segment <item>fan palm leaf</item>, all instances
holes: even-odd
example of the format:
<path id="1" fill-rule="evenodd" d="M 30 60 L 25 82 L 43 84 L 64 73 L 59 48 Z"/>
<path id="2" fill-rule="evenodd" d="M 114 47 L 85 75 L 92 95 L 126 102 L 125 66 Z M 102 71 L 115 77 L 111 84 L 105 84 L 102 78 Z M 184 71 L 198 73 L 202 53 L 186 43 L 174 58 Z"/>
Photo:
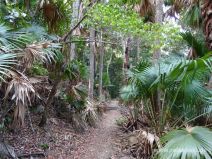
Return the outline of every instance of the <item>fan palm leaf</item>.
<path id="1" fill-rule="evenodd" d="M 55 43 L 51 43 L 47 41 L 48 42 L 43 42 L 41 43 L 28 45 L 23 51 L 22 56 L 23 54 L 23 65 L 27 67 L 28 69 L 32 65 L 34 61 L 41 61 L 45 63 L 49 63 L 53 61 L 56 57 L 54 50 L 60 48 L 60 45 Z"/>
<path id="2" fill-rule="evenodd" d="M 12 68 L 11 64 L 12 65 L 16 63 L 16 62 L 14 58 L 17 56 L 14 54 L 0 54 L 0 78 L 3 79 L 3 76 L 6 75 L 7 75 L 8 71 L 10 71 Z"/>
<path id="3" fill-rule="evenodd" d="M 29 41 L 29 35 L 25 34 L 27 33 L 21 32 L 16 32 L 12 31 L 7 27 L 1 24 L 0 25 L 0 45 L 1 49 L 5 50 L 6 51 L 13 49 L 17 49 L 22 47 L 26 45 Z"/>
<path id="4" fill-rule="evenodd" d="M 184 23 L 185 24 L 191 27 L 198 27 L 196 28 L 200 27 L 202 19 L 201 12 L 200 4 L 198 3 L 192 3 L 194 4 L 190 5 L 188 9 L 184 11 L 182 20 Z"/>
<path id="5" fill-rule="evenodd" d="M 157 91 L 159 89 L 164 96 L 163 102 L 166 107 L 165 111 L 169 112 L 171 117 L 177 117 L 180 113 L 180 115 L 184 114 L 185 118 L 192 118 L 204 112 L 204 110 L 211 102 L 212 93 L 204 86 L 204 76 L 207 76 L 211 71 L 212 57 L 207 55 L 203 57 L 195 60 L 188 60 L 184 59 L 176 60 L 172 62 L 166 62 L 162 61 L 159 65 L 149 66 L 144 63 L 133 69 L 128 73 L 129 77 L 129 85 L 123 88 L 120 92 L 121 98 L 127 101 L 142 101 L 147 104 L 144 106 L 148 109 L 151 109 L 153 104 L 152 97 Z"/>
<path id="6" fill-rule="evenodd" d="M 161 149 L 159 151 L 159 158 L 162 159 L 168 159 L 166 158 L 175 159 L 185 159 L 187 158 L 198 159 L 202 158 L 207 159 L 211 159 L 212 155 L 212 142 L 211 137 L 212 139 L 212 133 L 209 129 L 201 127 L 195 126 L 197 127 L 187 127 L 186 129 L 176 130 L 170 132 L 164 136 L 161 140 L 164 145 L 165 142 L 165 146 Z"/>
<path id="7" fill-rule="evenodd" d="M 187 42 L 188 46 L 192 48 L 194 50 L 198 57 L 201 57 L 205 55 L 208 51 L 205 45 L 205 42 L 197 39 L 196 37 L 189 32 L 185 32 L 187 33 L 181 33 L 181 35 L 186 42 Z"/>

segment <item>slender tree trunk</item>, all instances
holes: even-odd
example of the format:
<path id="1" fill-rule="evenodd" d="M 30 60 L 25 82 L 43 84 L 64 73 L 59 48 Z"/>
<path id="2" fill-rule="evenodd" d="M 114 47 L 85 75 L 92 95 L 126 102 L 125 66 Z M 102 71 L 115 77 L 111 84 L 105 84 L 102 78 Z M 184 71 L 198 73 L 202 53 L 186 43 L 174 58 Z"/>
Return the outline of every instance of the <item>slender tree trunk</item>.
<path id="1" fill-rule="evenodd" d="M 203 0 L 203 4 L 201 9 L 203 20 L 203 33 L 204 31 L 206 45 L 211 52 L 212 48 L 212 1 L 210 0 Z M 211 75 L 208 85 L 209 88 L 212 88 L 212 75 Z"/>
<path id="2" fill-rule="evenodd" d="M 209 50 L 212 50 L 212 1 L 210 0 L 203 0 L 203 4 L 201 10 L 202 10 L 203 24 L 203 32 L 204 30 L 206 44 Z"/>
<path id="3" fill-rule="evenodd" d="M 99 55 L 100 55 L 99 70 L 99 98 L 101 102 L 103 99 L 102 87 L 103 83 L 102 85 L 103 82 L 102 80 L 103 78 L 103 72 L 104 62 L 103 64 L 104 60 L 104 46 L 102 40 L 103 40 L 102 33 L 101 31 L 101 43 Z"/>
<path id="4" fill-rule="evenodd" d="M 24 4 L 28 12 L 30 12 L 31 5 L 30 0 L 24 0 Z"/>
<path id="5" fill-rule="evenodd" d="M 124 60 L 124 69 L 127 70 L 130 68 L 129 59 L 129 51 L 130 47 L 129 49 L 130 45 L 129 47 L 130 42 L 130 38 L 127 38 L 124 52 L 125 57 Z"/>
<path id="6" fill-rule="evenodd" d="M 156 12 L 155 17 L 155 22 L 158 23 L 162 23 L 163 21 L 163 7 L 164 1 L 162 0 L 156 0 L 155 7 Z M 161 108 L 161 104 L 160 97 L 161 99 L 161 94 L 160 90 L 156 90 L 158 91 L 154 94 L 153 93 L 154 99 L 154 104 L 155 102 L 154 110 L 156 114 L 158 114 Z M 159 48 L 158 51 L 157 49 L 153 55 L 153 62 L 154 64 L 158 64 L 158 62 L 161 56 L 161 51 Z M 159 41 L 155 42 L 158 43 L 159 43 Z"/>
<path id="7" fill-rule="evenodd" d="M 73 11 L 71 19 L 71 27 L 72 29 L 74 25 L 75 26 L 78 21 L 80 17 L 79 14 L 80 16 L 80 8 L 81 0 L 76 0 L 73 2 L 72 9 L 73 7 Z M 70 60 L 73 60 L 75 58 L 76 54 L 76 47 L 75 43 L 71 43 L 70 46 Z M 72 34 L 72 36 L 75 35 L 77 35 L 78 29 L 78 27 Z"/>
<path id="8" fill-rule="evenodd" d="M 136 43 L 137 47 L 136 45 L 137 49 L 136 61 L 139 62 L 140 58 L 140 50 L 141 52 L 140 47 L 141 40 L 138 38 L 136 40 L 137 45 Z"/>
<path id="9" fill-rule="evenodd" d="M 54 97 L 57 91 L 57 88 L 60 82 L 60 78 L 59 78 L 57 79 L 56 79 L 52 88 L 48 96 L 47 100 L 45 104 L 44 111 L 42 115 L 42 118 L 39 124 L 39 126 L 43 127 L 44 126 L 47 124 L 48 114 L 48 110 L 50 106 L 52 103 Z"/>
<path id="10" fill-rule="evenodd" d="M 155 8 L 156 11 L 155 16 L 155 22 L 158 23 L 162 23 L 163 21 L 163 7 L 164 1 L 162 0 L 156 0 L 155 3 L 156 1 Z M 154 63 L 158 63 L 157 62 L 161 56 L 161 51 L 159 48 L 158 51 L 157 49 L 153 55 L 153 57 Z M 159 43 L 159 42 L 160 41 L 156 42 Z"/>
<path id="11" fill-rule="evenodd" d="M 95 30 L 92 28 L 90 28 L 90 42 L 91 40 L 90 45 L 90 64 L 89 69 L 90 67 L 89 82 L 89 90 L 88 95 L 90 99 L 93 99 L 94 91 L 94 73 L 95 69 L 94 71 L 95 67 L 94 69 L 95 52 Z"/>
<path id="12" fill-rule="evenodd" d="M 125 40 L 124 37 L 122 41 L 123 53 L 123 75 L 126 75 L 127 70 L 130 68 L 129 61 L 129 51 L 130 47 L 129 49 L 130 45 L 129 47 L 130 42 L 130 38 L 126 38 Z M 126 81 L 128 80 L 124 79 L 125 82 L 128 82 Z"/>

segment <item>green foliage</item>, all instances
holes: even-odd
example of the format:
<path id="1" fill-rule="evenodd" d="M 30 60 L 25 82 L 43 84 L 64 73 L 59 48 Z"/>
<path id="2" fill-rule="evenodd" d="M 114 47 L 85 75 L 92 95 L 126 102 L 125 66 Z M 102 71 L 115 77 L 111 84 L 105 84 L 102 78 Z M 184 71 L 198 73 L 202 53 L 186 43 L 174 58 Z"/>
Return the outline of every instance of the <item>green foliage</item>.
<path id="1" fill-rule="evenodd" d="M 209 50 L 207 48 L 203 39 L 199 39 L 195 37 L 197 36 L 193 35 L 192 34 L 191 32 L 187 32 L 185 33 L 181 33 L 182 38 L 183 36 L 183 40 L 185 40 L 187 42 L 188 46 L 194 49 L 198 57 L 201 57 L 208 53 Z"/>
<path id="2" fill-rule="evenodd" d="M 212 137 L 212 133 L 209 129 L 201 127 L 195 126 L 197 127 L 187 127 L 186 129 L 176 130 L 169 132 L 164 136 L 161 140 L 164 145 L 165 142 L 165 146 L 161 149 L 159 151 L 159 158 L 162 159 L 166 159 L 170 158 L 175 159 L 210 159 L 212 156 L 212 143 L 211 139 Z"/>
<path id="3" fill-rule="evenodd" d="M 87 66 L 83 63 L 81 61 L 73 60 L 68 64 L 67 63 L 64 73 L 64 78 L 69 78 L 67 79 L 72 80 L 76 79 L 75 80 L 80 78 L 85 79 L 87 76 Z"/>
<path id="4" fill-rule="evenodd" d="M 63 100 L 69 104 L 70 104 L 72 110 L 76 111 L 77 112 L 81 112 L 85 110 L 86 108 L 86 104 L 87 90 L 86 86 L 82 84 L 74 86 L 69 90 L 70 89 L 66 90 L 70 92 L 63 92 L 61 95 Z"/>
<path id="5" fill-rule="evenodd" d="M 31 35 L 28 35 L 24 32 L 17 32 L 19 31 L 15 32 L 13 31 L 8 27 L 1 24 L 0 25 L 0 46 L 2 51 L 7 52 L 11 49 L 18 48 L 20 48 L 24 46 L 28 43 L 29 43 L 29 36 Z"/>
<path id="6" fill-rule="evenodd" d="M 125 8 L 123 8 L 117 5 L 108 4 L 104 4 L 98 3 L 100 4 L 95 5 L 95 7 L 89 14 L 90 18 L 86 21 L 89 25 L 93 25 L 97 27 L 98 28 L 111 28 L 112 30 L 124 33 L 131 34 L 131 33 L 135 34 L 141 31 L 140 29 L 141 29 L 144 24 L 141 18 L 139 18 L 139 15 L 132 11 Z"/>
<path id="7" fill-rule="evenodd" d="M 111 96 L 111 98 L 115 98 L 119 96 L 119 91 L 122 85 L 123 79 L 123 73 L 122 69 L 123 65 L 123 60 L 120 58 L 113 57 L 112 61 L 109 68 L 109 74 L 106 74 L 110 76 L 109 77 L 105 79 L 109 80 L 107 79 L 109 78 L 110 85 L 109 85 L 108 89 Z"/>
<path id="8" fill-rule="evenodd" d="M 34 63 L 36 64 L 32 64 L 34 65 L 32 66 L 30 71 L 32 75 L 37 75 L 44 76 L 48 75 L 48 70 L 46 68 L 45 69 L 41 63 Z"/>
<path id="9" fill-rule="evenodd" d="M 40 147 L 44 150 L 45 150 L 49 149 L 49 145 L 45 143 L 43 144 L 41 144 Z"/>
<path id="10" fill-rule="evenodd" d="M 181 117 L 181 121 L 182 120 L 186 121 L 195 117 L 205 112 L 203 110 L 211 104 L 211 100 L 212 95 L 210 91 L 202 84 L 204 81 L 204 76 L 208 76 L 207 72 L 211 72 L 211 68 L 212 60 L 210 55 L 194 60 L 186 60 L 184 59 L 172 61 L 163 61 L 156 65 L 152 66 L 147 62 L 141 62 L 138 66 L 134 68 L 128 73 L 129 79 L 129 85 L 122 88 L 120 96 L 126 101 L 133 101 L 134 104 L 138 103 L 142 101 L 144 104 L 146 112 L 149 114 L 155 127 L 161 126 L 162 130 L 163 130 L 165 123 L 171 118 L 172 120 Z M 163 102 L 161 107 L 163 108 L 160 112 L 159 116 L 154 115 L 154 106 L 152 102 L 151 103 L 152 98 L 159 89 L 161 95 L 160 97 Z M 157 120 L 159 123 L 155 123 Z"/>
<path id="11" fill-rule="evenodd" d="M 191 27 L 200 27 L 201 25 L 202 20 L 201 11 L 200 4 L 196 3 L 192 5 L 187 9 L 185 10 L 184 11 L 182 18 L 183 17 L 182 19 L 183 23 Z"/>
<path id="12" fill-rule="evenodd" d="M 63 97 L 64 100 L 70 104 L 72 109 L 77 112 L 81 112 L 86 109 L 85 101 L 84 100 L 80 100 L 76 98 L 76 97 L 72 95 L 64 94 Z"/>
<path id="13" fill-rule="evenodd" d="M 99 3 L 100 4 L 95 5 L 94 9 L 89 13 L 89 17 L 85 22 L 87 25 L 95 27 L 98 30 L 105 28 L 109 31 L 111 31 L 111 30 L 116 33 L 120 33 L 122 36 L 124 35 L 128 36 L 141 37 L 142 41 L 145 45 L 149 46 L 150 50 L 151 54 L 152 53 L 156 50 L 165 46 L 166 44 L 166 47 L 170 47 L 181 40 L 181 37 L 179 33 L 179 28 L 175 26 L 171 25 L 167 23 L 162 25 L 158 23 L 145 23 L 143 19 L 136 13 L 130 8 L 126 8 L 122 6 L 118 5 L 114 5 L 112 2 L 107 4 L 103 4 Z"/>
<path id="14" fill-rule="evenodd" d="M 0 79 L 3 79 L 3 76 L 7 75 L 8 71 L 12 69 L 11 65 L 17 64 L 15 63 L 17 62 L 13 59 L 17 56 L 13 54 L 0 54 Z"/>
<path id="15" fill-rule="evenodd" d="M 18 5 L 18 3 L 14 3 L 11 2 L 7 3 L 7 5 L 2 4 L 0 7 L 0 23 L 5 23 L 7 25 L 17 29 L 18 28 L 20 28 L 25 27 L 30 25 L 29 22 L 30 16 L 29 18 L 28 14 L 21 9 L 20 8 Z"/>

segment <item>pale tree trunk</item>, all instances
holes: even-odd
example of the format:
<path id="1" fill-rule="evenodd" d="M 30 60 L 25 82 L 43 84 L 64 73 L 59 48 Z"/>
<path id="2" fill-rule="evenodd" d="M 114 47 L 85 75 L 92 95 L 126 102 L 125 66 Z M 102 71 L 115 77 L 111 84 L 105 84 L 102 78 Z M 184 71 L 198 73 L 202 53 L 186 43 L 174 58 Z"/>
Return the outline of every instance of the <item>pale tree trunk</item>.
<path id="1" fill-rule="evenodd" d="M 155 12 L 156 10 L 155 15 L 155 22 L 158 23 L 162 23 L 163 21 L 163 7 L 164 1 L 162 0 L 156 0 L 155 3 Z M 158 51 L 157 49 L 153 55 L 153 57 L 154 63 L 158 63 L 157 62 L 161 56 L 161 51 L 159 48 Z M 159 41 L 158 42 L 159 44 Z"/>
<path id="2" fill-rule="evenodd" d="M 130 66 L 129 63 L 129 56 L 130 42 L 131 39 L 129 37 L 125 39 L 123 38 L 122 42 L 123 52 L 123 62 L 124 60 L 123 65 L 123 75 L 126 75 L 126 73 Z M 126 79 L 123 81 L 127 82 Z"/>
<path id="3" fill-rule="evenodd" d="M 76 0 L 73 2 L 73 6 L 72 4 L 73 11 L 71 19 L 71 27 L 72 29 L 74 25 L 75 26 L 78 21 L 80 17 L 80 8 L 81 0 Z M 76 47 L 75 43 L 71 43 L 70 46 L 70 60 L 73 60 L 75 58 L 76 54 Z M 79 31 L 78 27 L 72 34 L 72 36 L 77 35 Z"/>
<path id="4" fill-rule="evenodd" d="M 156 10 L 155 17 L 155 22 L 158 23 L 162 23 L 163 21 L 163 16 L 164 12 L 163 11 L 163 7 L 164 1 L 162 0 L 156 0 L 155 3 Z"/>
<path id="5" fill-rule="evenodd" d="M 101 43 L 99 55 L 100 55 L 99 70 L 99 98 L 101 102 L 103 99 L 102 86 L 103 86 L 102 82 L 103 84 L 102 78 L 103 80 L 103 72 L 104 62 L 103 64 L 104 60 L 104 46 L 102 40 L 103 42 L 103 36 L 101 31 L 101 38 L 100 36 L 101 40 Z"/>
<path id="6" fill-rule="evenodd" d="M 94 62 L 95 58 L 95 30 L 92 28 L 90 28 L 90 62 L 89 71 L 90 69 L 89 74 L 90 72 L 89 77 L 89 90 L 88 95 L 90 99 L 93 99 L 94 89 L 94 75 L 95 67 L 94 69 L 95 62 L 94 64 L 95 60 Z"/>
<path id="7" fill-rule="evenodd" d="M 163 21 L 163 7 L 164 1 L 162 0 L 156 0 L 155 3 L 155 12 L 156 10 L 155 17 L 155 22 L 158 23 L 162 23 Z M 160 111 L 161 107 L 161 103 L 160 98 L 161 98 L 161 94 L 160 90 L 157 90 L 155 94 L 153 94 L 153 98 L 154 108 L 155 113 L 158 114 Z M 159 48 L 158 51 L 157 49 L 153 55 L 153 63 L 157 65 L 159 60 L 161 56 L 161 51 Z M 156 43 L 159 43 L 159 41 L 156 41 Z"/>
<path id="8" fill-rule="evenodd" d="M 136 40 L 137 45 L 136 43 L 137 47 L 136 45 L 137 49 L 136 61 L 139 62 L 140 58 L 140 53 L 141 49 L 140 48 L 141 41 L 138 37 Z"/>

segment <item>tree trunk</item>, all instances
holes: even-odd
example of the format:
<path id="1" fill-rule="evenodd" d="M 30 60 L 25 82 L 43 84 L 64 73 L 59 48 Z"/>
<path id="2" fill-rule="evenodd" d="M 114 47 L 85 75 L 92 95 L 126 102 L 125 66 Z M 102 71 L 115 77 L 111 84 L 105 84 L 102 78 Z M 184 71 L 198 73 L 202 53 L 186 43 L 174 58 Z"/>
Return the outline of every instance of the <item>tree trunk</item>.
<path id="1" fill-rule="evenodd" d="M 155 12 L 156 10 L 155 17 L 155 22 L 158 23 L 162 23 L 163 21 L 163 4 L 164 4 L 163 0 L 156 0 L 155 3 L 156 1 L 155 8 Z M 161 56 L 161 51 L 159 48 L 158 51 L 157 49 L 153 55 L 153 57 L 154 63 L 158 63 L 157 62 Z M 159 44 L 159 41 L 158 42 Z"/>
<path id="2" fill-rule="evenodd" d="M 80 18 L 80 14 L 79 11 L 80 13 L 80 8 L 81 0 L 75 0 L 73 3 L 72 8 L 73 6 L 73 11 L 71 19 L 71 28 L 73 28 L 76 24 Z M 76 54 L 76 47 L 75 43 L 71 43 L 70 46 L 70 60 L 73 60 L 75 58 Z M 77 35 L 79 31 L 78 27 L 74 32 L 73 30 L 72 36 L 75 35 Z"/>
<path id="3" fill-rule="evenodd" d="M 137 47 L 137 51 L 136 60 L 138 63 L 140 59 L 140 50 L 141 52 L 140 47 L 141 40 L 138 38 L 136 40 L 137 45 L 136 43 Z"/>
<path id="4" fill-rule="evenodd" d="M 201 10 L 202 11 L 203 23 L 203 30 L 204 32 L 206 45 L 211 52 L 212 48 L 212 1 L 210 0 L 204 0 L 203 3 Z M 212 88 L 212 75 L 211 75 L 208 85 L 209 88 Z"/>
<path id="5" fill-rule="evenodd" d="M 129 49 L 130 45 L 129 47 L 130 42 L 130 38 L 129 37 L 125 39 L 124 37 L 122 41 L 123 53 L 123 76 L 124 74 L 125 76 L 127 71 L 130 67 L 129 62 Z M 124 82 L 127 82 L 127 80 L 126 75 L 125 77 Z"/>
<path id="6" fill-rule="evenodd" d="M 24 4 L 27 10 L 27 12 L 30 12 L 31 4 L 30 0 L 24 0 Z"/>
<path id="7" fill-rule="evenodd" d="M 43 127 L 44 126 L 47 124 L 48 114 L 48 109 L 52 103 L 54 97 L 57 91 L 57 88 L 60 82 L 60 78 L 58 79 L 56 79 L 52 88 L 48 96 L 47 100 L 45 104 L 44 111 L 42 115 L 42 118 L 39 124 L 39 126 Z"/>
<path id="8" fill-rule="evenodd" d="M 129 51 L 130 47 L 129 49 L 130 45 L 129 47 L 130 42 L 130 38 L 127 38 L 124 52 L 124 58 L 125 56 L 124 61 L 124 69 L 127 70 L 130 68 L 129 59 Z"/>
<path id="9" fill-rule="evenodd" d="M 102 40 L 103 40 L 102 33 L 101 31 L 101 43 L 99 55 L 100 55 L 99 70 L 99 98 L 101 102 L 103 99 L 102 87 L 103 83 L 102 85 L 103 82 L 102 80 L 103 78 L 103 72 L 104 62 L 103 64 L 104 60 L 104 46 Z"/>
<path id="10" fill-rule="evenodd" d="M 162 23 L 163 21 L 163 7 L 164 1 L 162 0 L 156 0 L 155 9 L 156 13 L 155 14 L 155 22 L 158 23 Z M 160 100 L 161 94 L 160 90 L 158 89 L 154 95 L 153 94 L 154 98 L 154 104 L 155 102 L 154 109 L 155 113 L 158 114 L 161 108 L 161 104 Z M 161 56 L 161 51 L 159 48 L 158 51 L 157 49 L 153 55 L 153 63 L 156 64 L 157 64 Z M 156 42 L 159 43 L 159 41 Z"/>
<path id="11" fill-rule="evenodd" d="M 210 0 L 203 0 L 203 4 L 201 9 L 202 9 L 203 25 L 203 32 L 204 30 L 206 44 L 209 50 L 212 50 L 212 1 Z"/>
<path id="12" fill-rule="evenodd" d="M 156 11 L 155 16 L 155 22 L 158 23 L 162 23 L 163 21 L 163 16 L 164 12 L 163 11 L 163 7 L 164 1 L 162 0 L 156 0 L 155 3 L 156 1 L 155 8 L 156 8 L 155 11 Z"/>
<path id="13" fill-rule="evenodd" d="M 95 30 L 92 28 L 90 28 L 90 64 L 89 69 L 90 69 L 89 73 L 90 71 L 89 78 L 89 90 L 88 95 L 90 99 L 93 99 L 94 89 L 94 73 L 95 69 L 94 71 L 95 67 L 94 69 L 95 52 Z"/>

